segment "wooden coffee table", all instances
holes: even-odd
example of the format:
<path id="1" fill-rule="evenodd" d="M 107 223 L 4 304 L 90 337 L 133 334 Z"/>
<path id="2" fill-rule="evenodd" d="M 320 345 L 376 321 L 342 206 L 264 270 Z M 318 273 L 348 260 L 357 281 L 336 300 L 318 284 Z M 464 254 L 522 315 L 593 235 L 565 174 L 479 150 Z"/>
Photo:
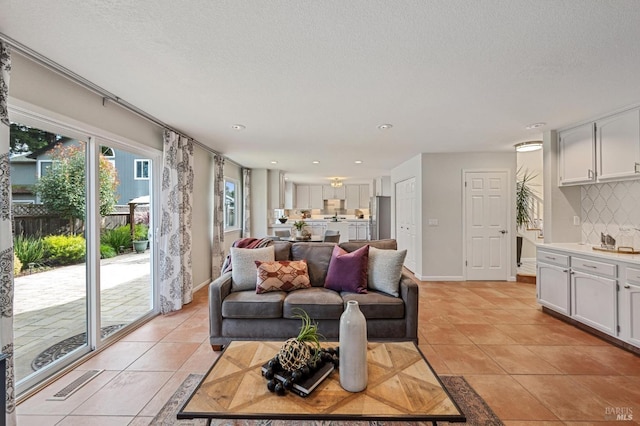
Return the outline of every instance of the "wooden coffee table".
<path id="1" fill-rule="evenodd" d="M 368 347 L 368 386 L 363 392 L 351 393 L 342 389 L 339 382 L 339 370 L 334 370 L 309 396 L 304 398 L 290 392 L 282 397 L 268 391 L 265 378 L 261 374 L 261 366 L 275 355 L 281 346 L 281 342 L 233 341 L 223 352 L 177 414 L 177 419 L 191 419 L 195 418 L 216 419 L 346 420 L 431 421 L 465 422 L 465 417 L 414 342 L 389 342 L 383 343 L 369 342 Z M 322 346 L 337 346 L 330 343 Z"/>

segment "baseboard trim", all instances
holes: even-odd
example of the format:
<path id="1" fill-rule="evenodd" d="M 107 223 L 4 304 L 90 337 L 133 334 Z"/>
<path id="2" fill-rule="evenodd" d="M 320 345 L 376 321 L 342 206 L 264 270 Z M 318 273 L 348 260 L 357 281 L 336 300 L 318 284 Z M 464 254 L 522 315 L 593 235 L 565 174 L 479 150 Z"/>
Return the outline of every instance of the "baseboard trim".
<path id="1" fill-rule="evenodd" d="M 463 277 L 461 276 L 421 276 L 416 278 L 420 279 L 418 280 L 425 281 L 465 281 Z"/>
<path id="2" fill-rule="evenodd" d="M 208 285 L 211 283 L 211 280 L 207 280 L 205 281 L 193 288 L 192 293 L 194 293 L 199 290 Z"/>

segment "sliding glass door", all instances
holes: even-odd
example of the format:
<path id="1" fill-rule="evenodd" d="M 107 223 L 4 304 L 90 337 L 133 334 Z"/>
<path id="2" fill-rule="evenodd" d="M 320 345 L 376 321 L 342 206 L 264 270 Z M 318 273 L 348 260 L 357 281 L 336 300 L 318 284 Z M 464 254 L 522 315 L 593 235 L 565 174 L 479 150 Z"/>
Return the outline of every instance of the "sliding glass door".
<path id="1" fill-rule="evenodd" d="M 63 123 L 45 122 L 26 113 L 12 113 L 10 164 L 13 202 L 14 245 L 20 268 L 15 277 L 14 317 L 15 372 L 18 395 L 75 361 L 117 338 L 119 334 L 154 315 L 154 255 L 153 232 L 154 168 L 159 166 L 159 153 L 97 135 L 87 134 Z"/>

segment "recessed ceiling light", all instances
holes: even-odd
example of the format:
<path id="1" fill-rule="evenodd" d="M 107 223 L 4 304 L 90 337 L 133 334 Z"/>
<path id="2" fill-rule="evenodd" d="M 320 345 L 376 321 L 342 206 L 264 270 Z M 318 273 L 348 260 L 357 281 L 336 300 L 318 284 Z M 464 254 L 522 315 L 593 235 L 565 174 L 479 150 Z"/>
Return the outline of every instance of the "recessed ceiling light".
<path id="1" fill-rule="evenodd" d="M 543 145 L 543 141 L 530 141 L 526 142 L 522 142 L 515 145 L 515 148 L 517 152 L 526 152 L 535 151 L 541 149 Z"/>
<path id="2" fill-rule="evenodd" d="M 318 164 L 321 162 L 317 160 L 315 160 L 311 162 L 314 164 Z"/>
<path id="3" fill-rule="evenodd" d="M 241 131 L 245 129 L 246 127 L 244 125 L 240 124 L 235 124 L 231 126 L 232 129 L 237 131 Z"/>
<path id="4" fill-rule="evenodd" d="M 356 164 L 362 164 L 363 163 L 362 160 L 357 160 L 353 162 Z"/>
<path id="5" fill-rule="evenodd" d="M 539 122 L 537 123 L 533 123 L 526 126 L 525 129 L 529 130 L 541 128 L 547 124 L 544 122 Z"/>
<path id="6" fill-rule="evenodd" d="M 391 124 L 382 124 L 378 126 L 378 129 L 383 130 L 387 130 L 392 128 L 394 126 Z"/>
<path id="7" fill-rule="evenodd" d="M 272 164 L 276 164 L 279 162 L 277 161 L 273 160 L 269 162 Z"/>

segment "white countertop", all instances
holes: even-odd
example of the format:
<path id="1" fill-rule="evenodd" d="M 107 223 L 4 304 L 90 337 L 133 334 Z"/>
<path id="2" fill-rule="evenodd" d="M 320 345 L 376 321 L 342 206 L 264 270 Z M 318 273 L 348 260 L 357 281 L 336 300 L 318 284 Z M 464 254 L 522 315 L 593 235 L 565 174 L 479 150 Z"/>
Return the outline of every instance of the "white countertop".
<path id="1" fill-rule="evenodd" d="M 607 259 L 626 262 L 636 264 L 640 264 L 640 254 L 629 254 L 613 252 L 609 252 L 593 249 L 594 246 L 590 244 L 574 243 L 541 243 L 536 246 L 541 249 L 557 250 L 569 252 L 572 254 L 585 255 Z"/>

